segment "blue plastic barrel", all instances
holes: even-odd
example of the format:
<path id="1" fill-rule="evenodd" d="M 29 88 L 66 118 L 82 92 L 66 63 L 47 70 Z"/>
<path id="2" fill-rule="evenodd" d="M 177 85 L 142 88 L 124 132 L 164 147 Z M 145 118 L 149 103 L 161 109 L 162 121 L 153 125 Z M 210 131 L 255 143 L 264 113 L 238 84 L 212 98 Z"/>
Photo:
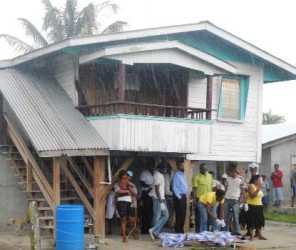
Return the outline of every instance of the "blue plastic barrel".
<path id="1" fill-rule="evenodd" d="M 56 209 L 56 250 L 84 250 L 84 207 L 81 205 L 59 205 Z"/>

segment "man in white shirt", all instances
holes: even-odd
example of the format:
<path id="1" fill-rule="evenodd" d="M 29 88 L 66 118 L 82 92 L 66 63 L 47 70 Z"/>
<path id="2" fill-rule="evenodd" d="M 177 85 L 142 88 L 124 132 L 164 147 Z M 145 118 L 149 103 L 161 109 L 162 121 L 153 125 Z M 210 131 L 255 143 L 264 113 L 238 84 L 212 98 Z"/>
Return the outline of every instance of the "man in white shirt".
<path id="1" fill-rule="evenodd" d="M 152 196 L 153 204 L 153 217 L 152 228 L 149 229 L 149 233 L 153 242 L 155 239 L 155 237 L 158 237 L 163 227 L 167 221 L 169 217 L 169 215 L 165 199 L 165 183 L 163 174 L 167 171 L 167 162 L 162 162 L 157 165 L 157 170 L 154 171 L 154 184 L 150 194 Z"/>

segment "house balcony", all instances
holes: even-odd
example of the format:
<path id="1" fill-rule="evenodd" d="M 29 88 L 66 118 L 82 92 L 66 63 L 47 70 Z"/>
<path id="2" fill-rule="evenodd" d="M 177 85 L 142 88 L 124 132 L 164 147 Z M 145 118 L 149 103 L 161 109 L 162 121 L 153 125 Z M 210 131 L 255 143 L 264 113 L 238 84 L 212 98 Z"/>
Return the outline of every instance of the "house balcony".
<path id="1" fill-rule="evenodd" d="M 140 152 L 147 153 L 156 152 L 164 154 L 173 153 L 182 154 L 195 153 L 209 154 L 211 150 L 211 142 L 214 120 L 208 119 L 214 110 L 199 108 L 184 107 L 125 102 L 113 102 L 98 105 L 86 106 L 81 106 L 77 108 L 86 116 L 89 121 L 103 138 L 111 151 L 121 151 Z"/>
<path id="2" fill-rule="evenodd" d="M 79 106 L 78 109 L 83 115 L 87 117 L 92 116 L 102 116 L 118 114 L 138 115 L 147 116 L 165 117 L 184 118 L 202 120 L 211 120 L 211 113 L 216 110 L 201 108 L 197 108 L 177 106 L 170 106 L 164 105 L 150 104 L 131 102 L 109 102 L 103 104 L 93 105 L 89 105 Z"/>

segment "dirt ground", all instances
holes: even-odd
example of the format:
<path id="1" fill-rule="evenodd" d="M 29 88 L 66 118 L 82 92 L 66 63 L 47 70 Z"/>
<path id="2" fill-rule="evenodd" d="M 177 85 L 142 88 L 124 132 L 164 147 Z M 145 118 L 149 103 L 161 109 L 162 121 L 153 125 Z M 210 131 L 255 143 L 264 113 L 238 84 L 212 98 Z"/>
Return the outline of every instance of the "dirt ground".
<path id="1" fill-rule="evenodd" d="M 296 249 L 296 225 L 282 223 L 268 222 L 264 230 L 263 229 L 263 234 L 268 240 L 265 241 L 256 239 L 242 244 L 237 244 L 236 249 L 277 249 L 292 250 Z M 159 241 L 152 242 L 149 235 L 141 235 L 140 240 L 129 239 L 129 243 L 125 244 L 121 242 L 121 236 L 117 234 L 115 235 L 107 236 L 105 242 L 100 244 L 98 248 L 100 250 L 114 250 L 121 249 L 125 250 L 150 249 L 161 249 L 162 247 Z M 13 236 L 11 232 L 0 232 L 0 250 L 26 250 L 30 248 L 29 234 L 27 230 L 24 231 L 22 236 Z M 42 237 L 41 242 L 41 248 L 44 250 L 49 250 L 54 249 L 52 239 L 48 238 Z M 186 242 L 185 247 L 180 249 L 190 249 L 194 246 L 199 246 L 201 243 L 191 242 Z M 90 236 L 86 236 L 85 243 L 94 243 L 94 237 Z M 208 249 L 216 249 L 212 247 Z"/>

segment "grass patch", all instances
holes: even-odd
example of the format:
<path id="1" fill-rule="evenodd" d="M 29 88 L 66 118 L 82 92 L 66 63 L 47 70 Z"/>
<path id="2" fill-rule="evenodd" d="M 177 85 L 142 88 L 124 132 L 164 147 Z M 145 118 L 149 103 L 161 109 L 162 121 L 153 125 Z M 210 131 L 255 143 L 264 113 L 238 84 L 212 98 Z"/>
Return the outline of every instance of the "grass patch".
<path id="1" fill-rule="evenodd" d="M 291 223 L 296 224 L 296 218 L 295 214 L 288 214 L 273 212 L 267 212 L 263 214 L 266 220 L 282 222 Z"/>

